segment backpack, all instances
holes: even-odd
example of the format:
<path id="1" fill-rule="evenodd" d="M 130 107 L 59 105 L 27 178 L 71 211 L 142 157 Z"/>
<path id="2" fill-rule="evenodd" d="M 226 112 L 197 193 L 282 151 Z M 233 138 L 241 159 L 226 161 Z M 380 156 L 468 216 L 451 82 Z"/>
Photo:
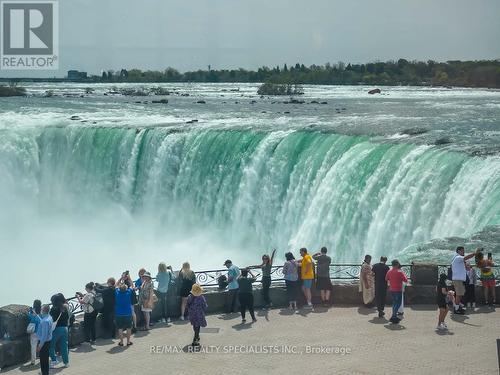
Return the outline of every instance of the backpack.
<path id="1" fill-rule="evenodd" d="M 218 284 L 219 290 L 225 290 L 228 285 L 228 280 L 226 276 L 227 275 L 220 275 L 217 280 Z"/>
<path id="2" fill-rule="evenodd" d="M 454 279 L 452 279 L 453 275 L 452 270 L 451 266 L 450 266 L 447 271 L 447 279 L 451 281 Z"/>
<path id="3" fill-rule="evenodd" d="M 93 307 L 94 311 L 99 311 L 104 307 L 104 303 L 103 298 L 101 293 L 95 293 L 92 303 L 90 305 Z"/>

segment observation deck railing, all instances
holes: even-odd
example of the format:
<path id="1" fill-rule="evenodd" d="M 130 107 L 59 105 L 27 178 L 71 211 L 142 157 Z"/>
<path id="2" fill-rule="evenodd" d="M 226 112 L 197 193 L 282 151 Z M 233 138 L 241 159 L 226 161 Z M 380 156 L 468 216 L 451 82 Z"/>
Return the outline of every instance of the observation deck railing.
<path id="1" fill-rule="evenodd" d="M 335 282 L 346 282 L 359 280 L 361 269 L 361 264 L 330 264 L 330 279 Z M 221 269 L 217 270 L 212 270 L 195 272 L 196 278 L 196 282 L 205 288 L 218 287 L 218 278 L 223 275 L 227 275 L 227 269 Z M 284 282 L 283 265 L 271 267 L 271 279 L 273 283 Z M 75 314 L 80 314 L 82 311 L 80 303 L 75 296 L 67 300 L 70 307 L 70 311 Z M 410 281 L 412 274 L 412 264 L 402 265 L 402 270 Z M 257 280 L 257 284 L 261 283 L 262 278 L 262 274 L 259 268 L 255 268 L 251 270 Z M 500 267 L 495 265 L 492 269 L 497 283 L 500 279 Z M 438 265 L 438 274 L 447 273 L 449 265 Z M 478 274 L 479 281 L 479 270 L 475 269 Z"/>

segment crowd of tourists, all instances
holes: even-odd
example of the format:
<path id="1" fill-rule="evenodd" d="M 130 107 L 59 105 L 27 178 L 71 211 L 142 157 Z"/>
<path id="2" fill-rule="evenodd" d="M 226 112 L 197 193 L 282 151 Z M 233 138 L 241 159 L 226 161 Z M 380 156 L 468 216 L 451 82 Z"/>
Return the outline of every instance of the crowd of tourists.
<path id="1" fill-rule="evenodd" d="M 492 269 L 494 265 L 491 252 L 485 257 L 482 247 L 471 254 L 465 255 L 465 250 L 463 246 L 458 246 L 447 272 L 440 274 L 436 288 L 436 301 L 439 309 L 437 330 L 448 330 L 445 319 L 449 311 L 457 315 L 466 314 L 467 309 L 472 310 L 476 308 L 476 298 L 475 291 L 477 283 L 477 274 L 476 269 L 478 269 L 484 293 L 484 303 L 493 309 L 496 302 L 496 295 L 495 290 L 496 280 Z M 408 282 L 407 277 L 401 269 L 401 265 L 398 260 L 393 260 L 391 269 L 386 265 L 387 257 L 381 257 L 379 263 L 371 265 L 371 255 L 366 255 L 361 268 L 359 289 L 362 294 L 363 304 L 368 307 L 376 306 L 380 319 L 385 315 L 384 309 L 386 302 L 386 297 L 388 288 L 392 299 L 392 314 L 389 321 L 394 324 L 398 324 L 404 315 L 403 299 L 405 286 Z M 468 261 L 475 257 L 475 267 Z"/>
<path id="2" fill-rule="evenodd" d="M 162 261 L 154 278 L 144 267 L 138 271 L 138 278 L 133 280 L 129 271 L 124 271 L 118 280 L 110 276 L 105 285 L 90 282 L 85 285 L 85 293 L 76 293 L 75 297 L 83 310 L 83 323 L 86 343 L 93 345 L 96 339 L 96 318 L 100 313 L 104 337 L 115 338 L 117 332 L 119 346 L 133 346 L 132 335 L 136 330 L 149 330 L 154 324 L 150 319 L 154 307 L 159 310 L 161 323 L 170 325 L 172 315 L 168 308 L 180 300 L 180 320 L 189 320 L 194 333 L 192 347 L 200 346 L 200 330 L 207 325 L 205 317 L 208 307 L 202 286 L 196 283 L 196 276 L 186 261 L 177 273 Z M 475 286 L 477 282 L 476 272 L 468 260 L 474 257 L 484 289 L 485 301 L 493 306 L 495 302 L 495 278 L 492 271 L 493 261 L 490 253 L 485 259 L 482 249 L 465 256 L 463 247 L 458 247 L 447 274 L 441 274 L 436 288 L 437 302 L 439 310 L 437 330 L 447 330 L 445 318 L 450 308 L 454 314 L 464 314 L 467 308 L 476 308 Z M 31 340 L 31 362 L 34 366 L 38 353 L 42 375 L 48 374 L 50 368 L 58 367 L 61 360 L 63 367 L 69 367 L 69 330 L 75 319 L 68 302 L 63 294 L 59 293 L 51 297 L 51 304 L 42 305 L 41 300 L 35 300 L 28 314 L 29 324 L 27 329 Z M 315 285 L 324 307 L 330 306 L 332 285 L 330 274 L 331 258 L 327 255 L 328 249 L 324 247 L 312 256 L 305 247 L 299 250 L 300 258 L 296 260 L 293 253 L 287 251 L 282 270 L 289 304 L 287 308 L 294 312 L 298 311 L 300 301 L 304 309 L 313 309 L 311 288 Z M 261 294 L 264 310 L 273 307 L 270 295 L 271 278 L 276 249 L 269 255 L 264 253 L 259 264 L 241 268 L 228 259 L 223 263 L 228 271 L 217 279 L 220 289 L 226 290 L 226 313 L 235 313 L 238 306 L 242 324 L 246 323 L 247 310 L 253 323 L 257 321 L 254 306 L 253 284 L 258 280 L 253 272 L 261 272 Z M 371 255 L 366 255 L 360 269 L 359 288 L 365 307 L 377 308 L 379 318 L 383 318 L 388 290 L 392 299 L 392 313 L 389 323 L 398 324 L 404 316 L 404 289 L 408 280 L 398 260 L 392 260 L 390 269 L 386 257 L 381 257 L 379 263 L 371 265 Z"/>

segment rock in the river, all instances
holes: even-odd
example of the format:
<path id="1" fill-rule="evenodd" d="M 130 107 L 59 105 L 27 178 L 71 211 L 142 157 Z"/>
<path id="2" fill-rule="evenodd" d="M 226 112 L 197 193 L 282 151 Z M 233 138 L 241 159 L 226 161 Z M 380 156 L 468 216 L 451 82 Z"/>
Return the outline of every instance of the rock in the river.
<path id="1" fill-rule="evenodd" d="M 443 138 L 439 138 L 433 143 L 436 145 L 442 145 L 452 143 L 451 139 L 447 137 L 441 137 Z"/>
<path id="2" fill-rule="evenodd" d="M 199 100 L 195 103 L 200 104 L 206 104 L 206 101 L 202 100 Z"/>
<path id="3" fill-rule="evenodd" d="M 368 94 L 380 94 L 381 92 L 382 91 L 378 88 L 370 90 L 369 89 Z"/>

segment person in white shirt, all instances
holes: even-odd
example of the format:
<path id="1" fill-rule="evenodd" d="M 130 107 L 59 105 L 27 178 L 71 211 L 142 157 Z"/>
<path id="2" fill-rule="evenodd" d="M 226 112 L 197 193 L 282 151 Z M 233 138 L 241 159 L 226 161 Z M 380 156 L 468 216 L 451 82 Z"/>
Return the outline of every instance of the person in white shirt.
<path id="1" fill-rule="evenodd" d="M 475 252 L 466 256 L 464 255 L 465 251 L 464 246 L 460 246 L 456 248 L 456 253 L 451 263 L 452 277 L 453 286 L 455 290 L 455 294 L 454 313 L 459 314 L 463 314 L 466 312 L 463 308 L 462 299 L 465 293 L 465 283 L 467 275 L 466 271 L 465 262 L 469 259 L 473 258 L 477 253 Z"/>
<path id="2" fill-rule="evenodd" d="M 94 307 L 94 301 L 96 296 L 95 291 L 95 284 L 92 282 L 90 282 L 85 285 L 86 294 L 76 293 L 78 300 L 81 305 L 84 312 L 84 319 L 85 341 L 91 345 L 95 344 L 96 336 L 96 320 L 98 313 Z"/>

